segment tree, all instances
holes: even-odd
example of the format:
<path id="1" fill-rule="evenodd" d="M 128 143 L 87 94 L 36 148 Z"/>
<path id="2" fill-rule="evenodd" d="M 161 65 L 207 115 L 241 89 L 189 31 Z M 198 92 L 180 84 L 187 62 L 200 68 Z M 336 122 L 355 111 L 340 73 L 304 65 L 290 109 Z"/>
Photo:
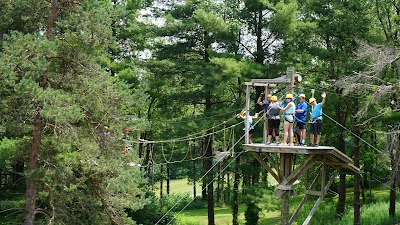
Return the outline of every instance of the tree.
<path id="1" fill-rule="evenodd" d="M 26 5 L 30 9 L 38 11 L 39 18 L 45 18 L 42 13 L 43 8 L 36 8 L 30 3 L 45 6 L 45 12 L 50 12 L 47 21 L 40 19 L 29 29 L 20 28 L 21 32 L 6 30 L 7 35 L 2 44 L 0 79 L 5 88 L 2 97 L 6 105 L 5 114 L 13 116 L 13 120 L 7 121 L 5 134 L 11 134 L 14 127 L 21 126 L 18 135 L 32 138 L 31 147 L 25 154 L 29 154 L 24 224 L 33 224 L 37 221 L 74 224 L 86 221 L 98 224 L 134 224 L 133 220 L 127 217 L 124 209 L 138 210 L 147 203 L 143 175 L 139 169 L 130 167 L 127 163 L 135 160 L 134 156 L 119 153 L 123 144 L 119 139 L 119 133 L 125 125 L 138 126 L 138 122 L 121 120 L 125 114 L 131 114 L 131 110 L 143 103 L 147 96 L 133 91 L 123 82 L 115 78 L 111 78 L 99 65 L 98 56 L 107 55 L 107 49 L 111 41 L 110 19 L 109 14 L 111 9 L 108 1 L 90 1 L 80 2 L 52 0 L 50 6 L 47 1 L 17 2 L 19 6 Z M 103 131 L 106 126 L 111 127 L 110 132 Z M 9 28 L 17 24 L 8 24 Z"/>
<path id="2" fill-rule="evenodd" d="M 360 59 L 370 59 L 370 66 L 367 70 L 359 72 L 351 76 L 344 77 L 337 85 L 343 85 L 346 94 L 349 93 L 366 94 L 370 97 L 365 98 L 365 102 L 357 114 L 357 118 L 366 118 L 362 125 L 369 123 L 382 123 L 386 125 L 381 127 L 388 133 L 398 130 L 399 123 L 398 122 L 400 107 L 397 94 L 399 90 L 399 81 L 394 77 L 398 77 L 398 71 L 395 66 L 399 64 L 399 59 L 398 55 L 399 49 L 392 46 L 376 46 L 363 43 L 357 54 Z M 395 154 L 391 144 L 396 141 L 395 136 L 392 140 L 389 133 L 388 138 L 389 146 L 388 150 L 392 157 L 390 157 L 391 161 L 392 171 L 390 198 L 389 215 L 395 216 L 396 188 L 397 180 L 396 180 L 399 163 L 397 152 Z"/>

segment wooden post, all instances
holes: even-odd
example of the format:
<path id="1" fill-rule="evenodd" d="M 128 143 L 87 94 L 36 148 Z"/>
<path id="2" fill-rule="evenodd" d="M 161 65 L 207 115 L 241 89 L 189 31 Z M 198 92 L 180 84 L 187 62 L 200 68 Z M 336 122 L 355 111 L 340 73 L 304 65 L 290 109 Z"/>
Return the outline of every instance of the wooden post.
<path id="1" fill-rule="evenodd" d="M 287 85 L 291 85 L 288 88 L 293 95 L 294 90 L 295 74 L 294 67 L 288 67 L 286 72 L 286 76 L 289 80 L 290 78 L 290 83 Z"/>
<path id="2" fill-rule="evenodd" d="M 245 118 L 245 144 L 249 144 L 249 127 L 248 118 L 250 115 L 249 116 L 250 99 L 250 85 L 247 85 L 246 83 L 246 105 L 245 109 L 246 113 Z"/>
<path id="3" fill-rule="evenodd" d="M 268 125 L 267 120 L 268 116 L 266 115 L 266 111 L 264 111 L 263 115 L 264 121 L 263 138 L 263 143 L 266 143 L 268 139 L 267 140 L 268 134 Z M 269 94 L 269 85 L 266 85 L 264 91 L 265 95 L 264 96 L 264 100 L 267 99 L 267 95 Z"/>
<path id="4" fill-rule="evenodd" d="M 291 190 L 284 190 L 283 194 L 281 196 L 281 224 L 284 225 L 288 225 L 289 223 L 289 200 L 291 192 Z M 281 182 L 287 179 L 287 177 L 291 174 L 292 170 L 293 154 L 287 154 L 282 153 L 281 156 L 281 167 L 283 175 L 282 179 L 281 177 Z"/>

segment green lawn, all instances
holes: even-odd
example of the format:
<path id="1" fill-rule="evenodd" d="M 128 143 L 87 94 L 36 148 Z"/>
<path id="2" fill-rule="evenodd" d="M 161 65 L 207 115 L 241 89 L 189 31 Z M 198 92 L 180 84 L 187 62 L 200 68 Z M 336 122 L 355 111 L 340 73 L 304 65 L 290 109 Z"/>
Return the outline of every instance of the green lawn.
<path id="1" fill-rule="evenodd" d="M 182 225 L 200 225 L 207 224 L 207 208 L 202 209 L 187 209 L 180 213 L 175 214 L 177 224 Z M 317 210 L 310 224 L 314 222 L 329 220 L 331 225 L 335 219 L 334 215 L 337 198 L 336 196 L 327 196 Z M 265 202 L 266 207 L 261 210 L 259 224 L 280 224 L 280 209 L 272 209 L 270 205 L 275 203 Z M 232 224 L 232 210 L 230 206 L 219 207 L 215 206 L 215 224 L 222 225 L 228 225 Z M 387 202 L 389 191 L 387 188 L 376 188 L 372 190 L 372 194 L 369 194 L 369 190 L 364 191 L 367 197 L 367 202 L 386 201 Z M 179 180 L 175 180 L 171 181 L 171 193 L 187 193 L 192 194 L 193 190 L 193 185 L 188 183 L 186 179 Z M 316 200 L 316 197 L 310 197 L 306 202 L 305 206 L 302 209 L 299 217 L 306 217 Z M 295 197 L 291 197 L 290 202 L 290 216 L 297 207 L 303 196 L 302 194 Z M 352 208 L 353 193 L 353 189 L 348 187 L 346 196 L 347 202 L 347 207 Z M 239 205 L 239 220 L 240 224 L 244 224 L 245 220 L 244 217 L 245 205 Z M 201 195 L 201 183 L 197 187 L 197 193 Z M 298 223 L 302 223 L 302 221 L 297 220 Z M 155 191 L 159 193 L 159 189 Z M 386 211 L 386 206 L 383 207 Z M 164 195 L 166 192 L 164 189 Z"/>
<path id="2" fill-rule="evenodd" d="M 186 210 L 178 215 L 177 215 L 176 219 L 179 225 L 200 225 L 207 224 L 208 220 L 207 213 L 207 209 L 199 209 L 197 210 Z M 215 224 L 222 225 L 227 225 L 232 224 L 232 209 L 229 207 L 216 207 L 214 211 L 215 213 Z M 240 221 L 244 221 L 244 207 L 240 205 L 239 210 L 239 219 Z"/>
<path id="3" fill-rule="evenodd" d="M 171 180 L 170 183 L 170 193 L 173 194 L 181 194 L 186 193 L 193 194 L 193 184 L 188 182 L 188 180 L 186 179 L 180 179 L 176 180 Z M 158 181 L 155 185 L 155 191 L 157 196 L 159 196 L 160 192 L 160 184 Z M 200 186 L 202 185 L 201 183 L 197 183 L 196 186 L 196 190 L 197 194 L 201 194 L 202 187 Z M 163 184 L 163 194 L 164 196 L 167 192 L 166 181 L 164 181 Z"/>
<path id="4" fill-rule="evenodd" d="M 170 183 L 170 193 L 172 194 L 176 193 L 177 194 L 187 193 L 192 194 L 193 192 L 193 183 L 189 183 L 187 179 L 178 179 L 176 180 L 171 180 Z M 268 183 L 273 185 L 277 184 L 277 183 L 273 177 L 269 173 L 268 176 Z M 196 185 L 196 189 L 197 195 L 201 194 L 202 187 L 202 183 L 197 183 Z M 158 182 L 154 185 L 155 191 L 157 196 L 159 196 L 160 190 L 160 183 Z M 163 184 L 163 193 L 165 196 L 166 192 L 166 181 L 164 181 Z"/>

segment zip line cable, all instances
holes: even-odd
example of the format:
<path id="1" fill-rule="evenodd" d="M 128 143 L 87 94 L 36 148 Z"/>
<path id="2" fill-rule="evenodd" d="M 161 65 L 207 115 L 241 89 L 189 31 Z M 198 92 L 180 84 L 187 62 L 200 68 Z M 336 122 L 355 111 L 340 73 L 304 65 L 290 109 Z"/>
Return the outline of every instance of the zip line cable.
<path id="1" fill-rule="evenodd" d="M 165 162 L 163 163 L 156 163 L 155 164 L 154 159 L 152 161 L 154 165 L 162 165 L 178 163 L 188 161 L 194 161 L 200 159 L 214 158 L 213 157 L 213 156 L 208 157 L 204 157 L 206 153 L 205 151 L 201 156 L 194 157 L 193 159 L 193 155 L 192 155 L 190 143 L 189 144 L 188 150 L 186 153 L 185 157 L 181 160 L 179 160 L 171 161 L 172 157 L 172 155 L 168 161 L 168 159 L 166 157 L 163 149 L 163 145 L 161 143 L 161 148 L 163 157 Z M 146 166 L 140 166 L 143 167 L 147 167 L 151 164 L 150 163 L 149 161 Z M 186 159 L 189 154 L 190 154 L 191 159 Z M 207 144 L 206 147 L 210 144 L 210 139 L 209 139 Z M 232 129 L 235 127 L 233 125 L 230 127 L 225 129 L 233 128 Z M 148 144 L 153 142 L 149 141 Z M 209 134 L 207 135 L 212 135 L 213 133 Z M 190 139 L 189 142 L 191 141 Z M 172 154 L 172 152 L 170 153 Z"/>
<path id="2" fill-rule="evenodd" d="M 359 136 L 357 135 L 353 132 L 341 124 L 331 117 L 325 113 L 321 113 L 325 116 L 338 125 L 349 132 L 357 138 L 366 144 L 373 149 L 380 153 L 384 154 L 386 154 L 372 145 L 370 144 Z M 308 105 L 312 105 L 310 104 L 307 102 Z M 307 89 L 305 90 L 309 90 L 311 89 Z M 309 123 L 311 122 L 306 122 Z"/>
<path id="3" fill-rule="evenodd" d="M 192 122 L 190 121 L 204 120 L 217 117 L 225 115 L 236 112 L 241 109 L 236 109 L 236 110 L 223 113 L 215 115 L 204 117 L 195 118 L 190 120 L 175 121 L 163 122 L 159 122 L 162 124 L 170 124 L 183 123 Z"/>
<path id="4" fill-rule="evenodd" d="M 184 197 L 182 197 L 159 219 L 155 225 L 156 225 L 165 218 L 166 215 L 170 212 L 176 207 L 178 203 L 182 201 Z M 222 158 L 216 162 L 204 175 L 195 182 L 194 183 L 195 186 L 197 182 L 198 184 L 207 174 L 213 170 L 213 168 L 224 158 Z M 222 172 L 226 170 L 224 169 L 226 168 L 241 154 L 246 150 L 243 150 L 229 163 L 227 165 L 220 173 L 216 174 L 218 175 Z M 178 214 L 180 213 L 192 203 L 196 197 L 196 195 L 189 203 L 185 205 L 185 206 Z M 244 138 L 245 134 L 244 133 L 235 144 L 235 145 L 231 147 L 233 148 Z M 215 176 L 202 190 L 202 191 L 209 186 L 209 184 L 215 180 Z M 169 225 L 173 220 L 173 219 L 168 223 Z"/>
<path id="5" fill-rule="evenodd" d="M 373 149 L 382 154 L 386 154 L 384 153 L 383 152 L 372 145 L 370 144 L 359 136 L 357 135 L 353 132 L 335 120 L 325 113 L 322 114 L 324 115 L 334 122 L 341 127 L 349 132 L 357 138 L 366 144 Z"/>
<path id="6" fill-rule="evenodd" d="M 236 119 L 236 115 L 223 122 L 205 130 L 192 134 L 188 136 L 181 137 L 173 139 L 157 141 L 152 141 L 158 143 L 164 142 L 162 143 L 171 142 L 175 142 L 184 141 L 188 140 L 188 137 L 191 136 L 199 134 L 204 134 L 202 133 L 209 131 L 207 130 L 215 129 L 215 127 L 218 127 L 224 125 L 231 120 Z M 290 88 L 287 87 L 283 89 L 278 91 L 277 93 L 285 92 L 286 91 L 290 89 Z M 140 141 L 132 141 L 132 143 L 144 143 L 146 142 Z M 202 138 L 208 136 L 206 135 L 201 135 L 203 136 L 198 136 L 198 138 Z M 237 110 L 229 112 L 229 113 L 234 112 L 236 113 L 239 110 Z M 280 100 L 284 97 L 282 95 L 282 97 L 278 99 Z M 219 115 L 224 115 L 228 113 L 224 113 Z M 239 123 L 235 124 L 235 126 L 241 123 L 240 121 Z M 218 133 L 217 131 L 216 133 Z M 194 139 L 196 139 L 195 137 Z M 243 108 L 242 109 L 243 111 Z"/>
<path id="7" fill-rule="evenodd" d="M 204 155 L 207 153 L 205 152 L 204 151 L 203 155 L 193 158 L 191 154 L 191 159 L 185 160 L 188 154 L 188 152 L 187 152 L 185 157 L 181 160 L 169 161 L 173 158 L 170 158 L 170 160 L 167 160 L 162 145 L 162 151 L 163 157 L 165 161 L 164 163 L 154 163 L 154 159 L 152 162 L 155 164 L 153 165 L 164 165 L 168 164 L 179 163 L 187 161 L 194 161 L 200 159 L 214 158 L 213 157 L 213 156 L 208 157 L 204 157 Z M 231 129 L 231 135 L 230 139 L 232 140 L 232 145 L 234 145 L 234 139 L 233 141 L 234 135 L 234 128 L 242 122 L 240 122 L 236 124 L 229 127 L 224 127 L 224 129 L 206 135 L 199 138 L 202 138 L 206 136 L 221 132 L 228 129 Z M 254 125 L 255 125 L 264 117 L 260 117 L 260 119 L 258 119 Z M 146 166 L 140 166 L 143 167 L 147 167 L 151 164 L 150 163 L 149 161 Z M 155 143 L 152 141 L 148 141 L 145 143 Z M 209 145 L 209 141 L 207 145 L 208 146 Z M 191 141 L 191 139 L 188 140 Z M 261 112 L 264 110 L 260 111 Z"/>
<path id="8" fill-rule="evenodd" d="M 241 155 L 246 150 L 242 150 L 234 159 L 229 162 L 225 168 L 218 173 L 217 174 L 202 190 L 202 191 L 206 189 L 220 174 L 225 171 L 225 170 L 231 163 L 235 161 L 237 157 Z M 173 207 L 174 209 L 178 203 L 183 200 L 184 197 L 182 197 L 159 219 L 155 225 L 157 225 L 160 221 L 164 219 L 167 214 L 172 211 Z M 194 185 L 199 182 L 216 166 L 223 158 L 221 158 L 196 182 L 195 181 Z M 198 196 L 195 196 L 189 203 L 185 205 L 185 207 L 178 212 L 178 214 L 180 213 L 190 205 L 194 200 Z M 231 148 L 229 151 L 235 147 L 245 136 L 245 134 L 243 134 L 236 142 Z M 256 122 L 254 125 L 255 125 L 264 118 L 262 117 L 260 117 Z M 167 225 L 171 223 L 174 219 L 172 219 Z"/>
<path id="9" fill-rule="evenodd" d="M 220 130 L 211 133 L 205 134 L 203 133 L 206 132 L 224 124 L 226 122 L 219 124 L 210 128 L 208 128 L 202 131 L 186 136 L 173 139 L 164 140 L 156 141 L 138 140 L 140 141 L 132 141 L 130 142 L 135 144 L 138 143 L 162 143 L 177 142 L 181 142 L 186 141 L 192 139 L 196 139 L 203 138 L 207 136 L 222 132 L 224 130 L 230 128 L 224 128 Z M 232 126 L 236 126 L 240 124 L 241 122 L 237 123 Z M 228 120 L 228 121 L 234 119 L 236 116 L 235 117 Z M 195 136 L 198 134 L 203 134 L 199 136 Z"/>
<path id="10" fill-rule="evenodd" d="M 245 150 L 243 150 L 237 154 L 220 172 L 216 174 L 216 176 L 207 184 L 206 185 L 202 190 L 203 191 L 213 182 L 214 182 L 217 177 L 226 170 L 226 168 L 236 160 Z M 189 206 L 197 197 L 196 195 L 192 200 L 183 207 L 177 214 L 179 214 Z M 176 217 L 173 217 L 170 222 L 167 223 L 167 225 L 171 223 L 174 219 Z M 214 168 L 218 163 L 219 161 L 213 166 Z M 240 137 L 240 140 L 245 136 L 243 135 L 241 139 Z"/>

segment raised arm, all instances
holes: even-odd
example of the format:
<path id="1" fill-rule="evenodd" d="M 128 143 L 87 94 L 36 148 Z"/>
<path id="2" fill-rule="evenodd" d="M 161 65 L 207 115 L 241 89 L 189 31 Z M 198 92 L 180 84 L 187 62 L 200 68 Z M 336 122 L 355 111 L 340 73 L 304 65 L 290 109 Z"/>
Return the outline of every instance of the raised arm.
<path id="1" fill-rule="evenodd" d="M 259 117 L 259 113 L 255 113 L 255 115 L 251 117 L 254 119 L 257 119 Z"/>
<path id="2" fill-rule="evenodd" d="M 321 105 L 324 105 L 326 101 L 326 92 L 324 92 L 321 94 L 322 100 Z"/>
<path id="3" fill-rule="evenodd" d="M 257 105 L 258 104 L 261 106 L 263 106 L 262 98 L 264 94 L 265 93 L 261 93 L 257 101 Z"/>

